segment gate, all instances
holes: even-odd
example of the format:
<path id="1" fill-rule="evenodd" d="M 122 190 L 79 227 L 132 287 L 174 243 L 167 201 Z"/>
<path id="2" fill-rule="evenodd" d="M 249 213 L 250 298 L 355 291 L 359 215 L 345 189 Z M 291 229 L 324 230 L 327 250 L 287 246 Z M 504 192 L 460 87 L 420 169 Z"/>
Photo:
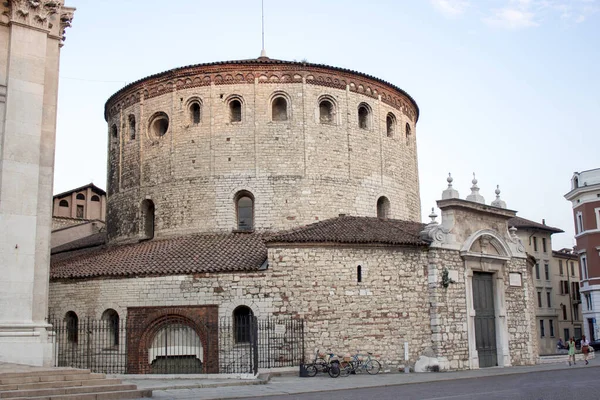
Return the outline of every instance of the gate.
<path id="1" fill-rule="evenodd" d="M 304 345 L 304 320 L 280 319 L 258 319 L 253 316 L 238 318 L 221 318 L 213 323 L 204 323 L 200 326 L 191 324 L 184 319 L 172 316 L 158 322 L 155 328 L 147 326 L 129 326 L 116 315 L 100 320 L 88 319 L 78 319 L 75 313 L 70 313 L 62 320 L 50 319 L 55 337 L 55 366 L 90 369 L 94 372 L 113 374 L 144 373 L 159 374 L 257 373 L 259 368 L 268 368 L 297 366 L 303 363 Z"/>
<path id="2" fill-rule="evenodd" d="M 496 326 L 493 289 L 493 275 L 488 273 L 473 272 L 473 301 L 475 312 L 475 325 L 476 347 L 479 355 L 479 367 L 486 367 L 497 366 L 497 354 L 495 324 Z"/>

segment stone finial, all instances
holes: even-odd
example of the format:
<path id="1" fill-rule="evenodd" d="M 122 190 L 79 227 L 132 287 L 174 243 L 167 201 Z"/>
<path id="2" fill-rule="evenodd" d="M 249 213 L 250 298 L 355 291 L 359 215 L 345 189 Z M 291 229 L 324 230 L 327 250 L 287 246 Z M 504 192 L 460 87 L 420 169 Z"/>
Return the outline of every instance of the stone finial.
<path id="1" fill-rule="evenodd" d="M 479 188 L 477 185 L 478 182 L 475 176 L 475 173 L 473 173 L 473 178 L 472 182 L 473 186 L 471 188 L 471 194 L 467 196 L 466 200 L 478 203 L 485 204 L 485 200 L 484 197 L 479 194 Z"/>
<path id="2" fill-rule="evenodd" d="M 497 185 L 497 187 L 495 191 L 496 197 L 496 198 L 491 204 L 492 206 L 500 208 L 506 208 L 506 202 L 502 200 L 501 201 L 500 194 L 501 192 L 499 188 L 499 185 Z"/>
<path id="3" fill-rule="evenodd" d="M 442 199 L 444 200 L 446 199 L 459 198 L 459 194 L 457 190 L 454 189 L 452 185 L 453 179 L 450 172 L 449 175 L 447 179 L 448 184 L 448 188 L 442 192 Z"/>
<path id="4" fill-rule="evenodd" d="M 430 213 L 429 218 L 431 218 L 430 224 L 437 224 L 437 221 L 434 219 L 436 219 L 438 215 L 435 212 L 434 207 L 432 207 L 431 211 L 431 215 Z"/>

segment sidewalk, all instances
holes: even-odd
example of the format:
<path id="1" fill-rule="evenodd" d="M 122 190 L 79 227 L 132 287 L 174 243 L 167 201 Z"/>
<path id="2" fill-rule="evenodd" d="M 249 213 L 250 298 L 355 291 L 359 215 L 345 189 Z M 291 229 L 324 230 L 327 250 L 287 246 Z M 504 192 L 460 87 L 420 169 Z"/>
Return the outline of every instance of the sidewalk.
<path id="1" fill-rule="evenodd" d="M 555 364 L 544 364 L 523 367 L 491 368 L 455 372 L 421 373 L 382 373 L 372 376 L 365 374 L 352 375 L 347 377 L 331 378 L 323 373 L 311 378 L 300 378 L 297 372 L 280 375 L 276 373 L 260 375 L 255 379 L 204 379 L 197 377 L 190 379 L 167 379 L 163 376 L 152 379 L 131 379 L 126 375 L 117 376 L 126 382 L 136 384 L 139 389 L 153 389 L 153 398 L 164 399 L 228 399 L 277 395 L 284 395 L 348 389 L 421 383 L 449 380 L 494 376 L 563 370 L 572 370 L 580 368 L 600 368 L 600 362 L 596 360 L 591 360 L 588 366 L 578 361 L 577 365 L 570 367 L 565 363 Z"/>

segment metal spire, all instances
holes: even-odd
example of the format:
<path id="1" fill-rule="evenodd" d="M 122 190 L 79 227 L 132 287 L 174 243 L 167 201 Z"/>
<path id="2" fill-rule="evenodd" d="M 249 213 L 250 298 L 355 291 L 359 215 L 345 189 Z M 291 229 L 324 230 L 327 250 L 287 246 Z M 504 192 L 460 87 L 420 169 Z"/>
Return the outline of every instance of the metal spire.
<path id="1" fill-rule="evenodd" d="M 264 40 L 264 0 L 261 0 L 261 7 L 262 27 L 262 48 L 260 56 L 261 58 L 263 57 L 267 57 L 265 49 Z"/>

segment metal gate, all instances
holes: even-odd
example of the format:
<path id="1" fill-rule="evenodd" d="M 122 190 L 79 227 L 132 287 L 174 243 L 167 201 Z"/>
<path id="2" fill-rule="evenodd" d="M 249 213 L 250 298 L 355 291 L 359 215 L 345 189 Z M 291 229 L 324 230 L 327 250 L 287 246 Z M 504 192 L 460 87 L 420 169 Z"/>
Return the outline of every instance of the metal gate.
<path id="1" fill-rule="evenodd" d="M 474 272 L 473 277 L 473 301 L 475 312 L 475 325 L 476 347 L 479 358 L 479 367 L 488 367 L 497 366 L 497 355 L 495 322 L 495 314 L 493 288 L 493 275 L 489 273 Z"/>

